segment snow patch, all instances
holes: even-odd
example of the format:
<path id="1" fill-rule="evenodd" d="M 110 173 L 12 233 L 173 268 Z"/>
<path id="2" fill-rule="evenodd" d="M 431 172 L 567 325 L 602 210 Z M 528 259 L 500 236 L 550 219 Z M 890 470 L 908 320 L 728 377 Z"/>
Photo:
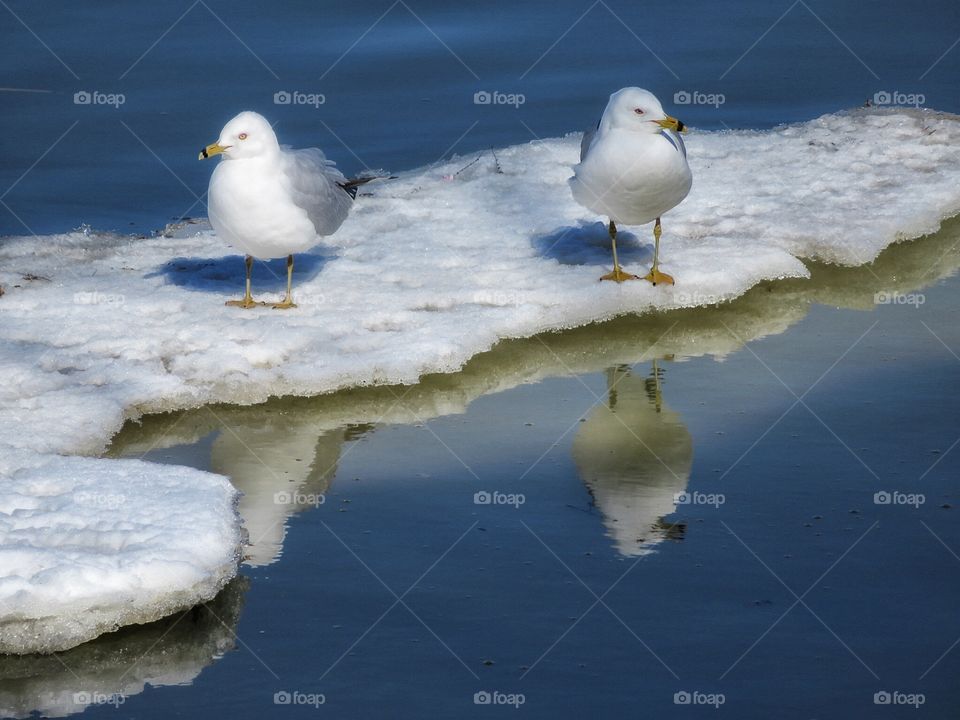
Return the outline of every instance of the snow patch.
<path id="1" fill-rule="evenodd" d="M 136 460 L 108 461 L 77 457 L 58 457 L 12 473 L 0 485 L 0 653 L 49 653 L 67 649 L 124 625 L 147 623 L 213 598 L 236 573 L 241 534 L 235 511 L 237 492 L 225 478 L 187 468 L 161 466 Z"/>

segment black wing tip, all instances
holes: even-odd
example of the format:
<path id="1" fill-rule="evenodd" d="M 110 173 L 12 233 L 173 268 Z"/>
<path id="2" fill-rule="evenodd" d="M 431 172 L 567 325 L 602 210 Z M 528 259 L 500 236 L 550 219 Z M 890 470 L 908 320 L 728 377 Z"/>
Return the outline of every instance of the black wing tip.
<path id="1" fill-rule="evenodd" d="M 350 195 L 352 199 L 356 199 L 359 187 L 374 180 L 390 180 L 395 179 L 399 176 L 376 175 L 372 175 L 351 179 L 342 183 L 337 183 L 341 188 Z"/>

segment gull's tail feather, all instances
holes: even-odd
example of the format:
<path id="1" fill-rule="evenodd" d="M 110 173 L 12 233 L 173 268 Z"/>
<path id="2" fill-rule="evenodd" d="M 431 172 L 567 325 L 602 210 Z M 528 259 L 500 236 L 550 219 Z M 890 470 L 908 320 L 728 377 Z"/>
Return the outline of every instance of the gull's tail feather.
<path id="1" fill-rule="evenodd" d="M 396 179 L 397 176 L 381 175 L 370 175 L 368 176 L 363 176 L 338 183 L 338 185 L 354 199 L 356 198 L 359 188 L 369 182 L 375 180 L 383 180 Z"/>

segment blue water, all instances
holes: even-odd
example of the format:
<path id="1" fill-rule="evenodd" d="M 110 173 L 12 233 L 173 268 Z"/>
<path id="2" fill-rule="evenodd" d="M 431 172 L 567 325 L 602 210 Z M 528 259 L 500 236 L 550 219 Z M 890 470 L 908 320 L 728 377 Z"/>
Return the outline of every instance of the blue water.
<path id="1" fill-rule="evenodd" d="M 0 37 L 4 51 L 0 98 L 0 235 L 61 232 L 86 224 L 101 230 L 147 233 L 182 215 L 205 215 L 203 196 L 212 167 L 196 160 L 198 148 L 216 138 L 224 122 L 241 109 L 256 109 L 275 121 L 282 143 L 321 146 L 348 174 L 367 167 L 397 171 L 419 167 L 449 156 L 581 130 L 596 120 L 610 91 L 636 84 L 657 92 L 667 110 L 698 129 L 765 128 L 863 104 L 879 92 L 921 95 L 928 107 L 960 113 L 960 49 L 950 49 L 960 35 L 960 4 L 946 0 L 914 2 L 764 2 L 547 2 L 450 4 L 432 1 L 343 3 L 231 1 L 44 3 L 11 0 L 0 7 Z M 473 104 L 478 91 L 523 94 L 522 106 Z M 275 105 L 274 94 L 282 91 L 325 96 L 322 105 Z M 682 91 L 725 96 L 723 105 L 674 104 L 674 94 Z M 123 94 L 123 104 L 74 104 L 77 92 Z"/>
<path id="2" fill-rule="evenodd" d="M 367 388 L 316 398 L 279 399 L 262 406 L 203 408 L 131 422 L 116 438 L 111 453 L 229 473 L 255 501 L 240 510 L 253 518 L 270 507 L 274 486 L 303 494 L 325 493 L 325 503 L 292 512 L 275 563 L 241 569 L 247 585 L 227 591 L 194 618 L 196 633 L 168 642 L 188 686 L 125 691 L 124 716 L 165 717 L 184 707 L 184 716 L 398 718 L 716 717 L 742 719 L 954 718 L 958 704 L 960 578 L 957 473 L 958 361 L 949 348 L 960 348 L 957 222 L 939 236 L 891 248 L 869 269 L 815 268 L 814 279 L 760 287 L 725 307 L 619 321 L 507 343 L 473 359 L 461 373 L 430 377 L 413 388 Z M 86 660 L 99 646 L 101 666 L 122 673 L 136 656 L 145 676 L 163 678 L 154 644 L 165 628 L 150 627 L 91 642 L 60 657 L 76 678 L 54 665 L 8 687 L 29 708 L 58 688 L 89 688 L 99 676 Z M 652 341 L 677 335 L 709 341 L 719 332 L 774 332 L 723 358 L 660 356 Z M 897 279 L 921 294 L 923 304 L 869 307 L 874 293 Z M 666 495 L 666 538 L 629 520 Z M 475 704 L 475 692 L 523 695 L 522 708 Z M 636 362 L 604 368 L 603 352 L 611 347 L 636 347 Z M 219 632 L 228 651 L 214 661 L 191 648 Z M 525 496 L 519 506 L 474 503 L 482 490 Z M 676 693 L 722 694 L 723 706 L 677 704 Z M 30 660 L 0 660 L 0 679 L 30 676 Z M 671 504 L 677 492 L 724 495 L 722 504 Z M 922 696 L 922 705 L 877 706 L 876 693 Z M 876 502 L 876 492 L 925 495 L 918 505 Z M 276 693 L 300 693 L 298 708 L 275 705 Z M 544 365 L 562 376 L 521 384 Z M 117 717 L 111 706 L 93 706 L 88 717 Z M 319 710 L 301 703 L 311 695 L 324 696 Z M 412 410 L 383 419 L 397 403 Z M 651 532 L 637 546 L 635 530 Z M 104 693 L 124 686 L 104 681 Z"/>
<path id="3" fill-rule="evenodd" d="M 215 450 L 234 437 L 305 438 L 315 457 L 335 459 L 327 474 L 311 472 L 304 484 L 328 495 L 325 505 L 293 515 L 276 563 L 242 569 L 243 577 L 206 609 L 100 639 L 55 658 L 0 658 L 0 707 L 32 712 L 59 694 L 102 692 L 97 702 L 75 701 L 87 717 L 570 717 L 950 717 L 958 708 L 960 562 L 957 514 L 957 278 L 927 289 L 938 263 L 956 254 L 956 225 L 937 240 L 890 249 L 883 264 L 855 271 L 818 269 L 812 290 L 756 288 L 745 303 L 702 312 L 737 327 L 737 316 L 764 318 L 769 307 L 814 308 L 793 330 L 754 342 L 719 363 L 707 358 L 663 362 L 662 406 L 674 414 L 671 431 L 690 442 L 689 491 L 726 493 L 723 508 L 683 508 L 665 520 L 687 528 L 638 561 L 616 550 L 611 523 L 576 458 L 577 416 L 607 397 L 610 374 L 631 372 L 637 384 L 651 373 L 649 359 L 630 368 L 603 367 L 477 398 L 465 411 L 415 422 L 314 429 L 312 421 L 369 398 L 365 390 L 327 400 L 278 401 L 259 409 L 217 409 L 193 445 L 162 447 L 170 417 L 144 421 L 146 441 L 114 452 L 149 459 L 221 470 Z M 960 113 L 960 4 L 953 2 L 584 2 L 473 3 L 309 2 L 42 3 L 6 0 L 0 6 L 3 63 L 0 96 L 0 235 L 62 232 L 81 226 L 145 234 L 178 217 L 205 215 L 203 196 L 213 164 L 197 162 L 197 151 L 240 109 L 256 109 L 275 121 L 281 142 L 322 147 L 348 174 L 369 167 L 401 172 L 448 157 L 575 131 L 594 123 L 610 91 L 633 83 L 657 92 L 666 109 L 697 129 L 765 128 L 863 104 L 879 92 L 922 95 L 925 106 Z M 553 362 L 536 339 L 505 346 L 451 378 L 435 378 L 411 392 L 456 407 L 462 386 Z M 677 319 L 653 317 L 543 338 L 575 363 L 601 352 L 609 338 L 634 338 L 638 356 Z M 874 293 L 897 285 L 905 275 L 927 296 L 922 308 L 883 306 L 876 314 L 835 307 L 872 307 Z M 522 509 L 476 507 L 469 498 L 482 487 L 527 495 Z M 872 494 L 882 489 L 926 492 L 921 508 L 876 506 Z M 872 696 L 879 691 L 924 692 L 924 708 L 876 706 Z M 674 692 L 724 692 L 723 709 L 675 705 Z M 474 705 L 478 691 L 523 692 L 524 707 Z M 282 692 L 324 693 L 325 705 L 286 707 L 273 701 Z M 474 104 L 481 91 L 524 95 L 521 106 Z M 682 91 L 725 95 L 721 106 L 673 103 Z M 319 106 L 273 103 L 283 91 L 325 95 Z M 716 334 L 716 322 L 680 315 L 679 332 Z M 120 106 L 73 103 L 83 91 L 124 95 Z M 800 407 L 780 380 L 800 394 L 831 367 Z M 640 455 L 632 470 L 655 473 L 659 467 Z"/>

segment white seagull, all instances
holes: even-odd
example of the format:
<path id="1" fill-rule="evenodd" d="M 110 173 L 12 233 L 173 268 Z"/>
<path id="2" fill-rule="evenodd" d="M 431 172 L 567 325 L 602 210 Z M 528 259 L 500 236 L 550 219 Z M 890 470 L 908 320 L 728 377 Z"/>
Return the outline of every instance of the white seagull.
<path id="1" fill-rule="evenodd" d="M 246 254 L 246 291 L 242 300 L 228 301 L 226 305 L 250 308 L 256 305 L 251 296 L 251 277 L 253 257 L 264 259 L 287 257 L 287 290 L 285 300 L 271 306 L 278 309 L 295 308 L 292 298 L 293 254 L 306 251 L 316 245 L 322 236 L 332 235 L 345 220 L 355 198 L 358 186 L 372 179 L 368 177 L 348 181 L 320 149 L 314 148 L 296 150 L 280 145 L 270 123 L 258 113 L 245 110 L 224 125 L 217 142 L 207 146 L 200 152 L 199 160 L 220 154 L 223 158 L 211 176 L 208 195 L 208 213 L 210 222 L 217 235 Z"/>
<path id="2" fill-rule="evenodd" d="M 616 247 L 616 224 L 639 225 L 654 221 L 655 252 L 652 269 L 644 278 L 654 284 L 674 284 L 674 278 L 658 270 L 661 216 L 681 202 L 690 191 L 692 178 L 681 133 L 687 131 L 682 122 L 665 114 L 658 99 L 649 91 L 629 86 L 612 94 L 596 130 L 587 131 L 582 139 L 580 163 L 576 165 L 570 183 L 574 199 L 586 208 L 609 218 L 609 230 L 612 246 L 614 270 L 600 279 L 620 282 L 640 277 L 623 271 L 618 262 Z"/>

